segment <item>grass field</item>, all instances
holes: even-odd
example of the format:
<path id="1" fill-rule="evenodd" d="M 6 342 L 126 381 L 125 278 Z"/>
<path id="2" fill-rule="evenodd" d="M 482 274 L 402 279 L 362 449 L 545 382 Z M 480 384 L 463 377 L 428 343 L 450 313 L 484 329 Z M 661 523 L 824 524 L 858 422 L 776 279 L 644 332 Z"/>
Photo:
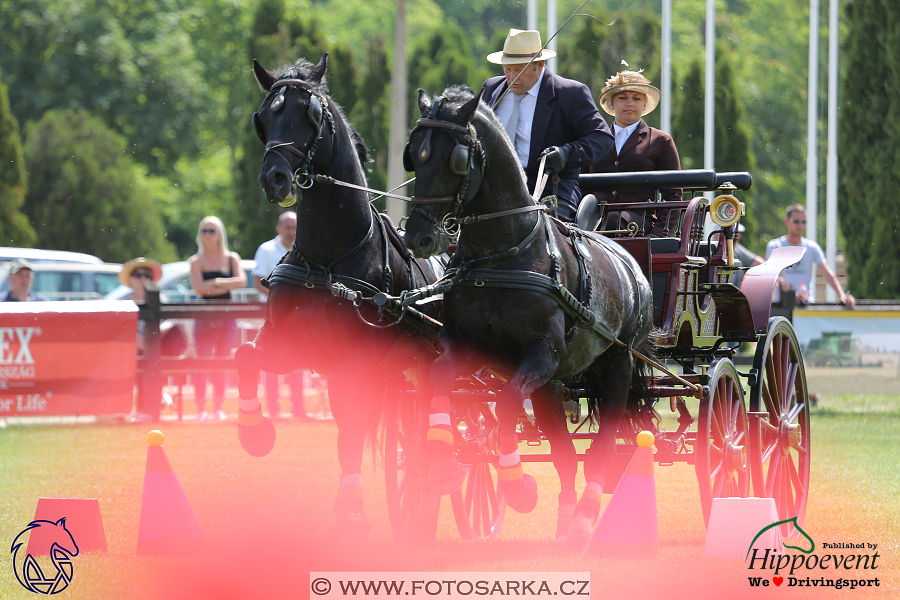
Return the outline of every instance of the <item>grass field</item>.
<path id="1" fill-rule="evenodd" d="M 590 572 L 592 597 L 638 599 L 665 597 L 674 599 L 721 598 L 900 598 L 900 396 L 821 396 L 812 421 L 812 483 L 805 530 L 818 542 L 877 542 L 880 556 L 877 570 L 865 572 L 838 570 L 808 575 L 851 578 L 879 577 L 880 587 L 860 589 L 750 588 L 744 562 L 702 559 L 705 536 L 696 482 L 691 466 L 656 467 L 660 543 L 658 559 L 638 561 L 583 559 L 552 544 L 558 483 L 549 463 L 526 466 L 539 480 L 540 500 L 535 512 L 526 516 L 508 512 L 500 540 L 485 542 L 459 542 L 447 499 L 442 506 L 437 542 L 428 549 L 406 547 L 393 541 L 385 508 L 383 474 L 367 453 L 364 481 L 367 515 L 372 524 L 368 545 L 351 548 L 329 539 L 339 470 L 336 457 L 336 429 L 333 422 L 279 423 L 277 447 L 266 459 L 249 458 L 237 443 L 234 423 L 163 423 L 164 448 L 207 536 L 209 546 L 203 556 L 189 559 L 135 558 L 149 425 L 10 426 L 0 431 L 0 537 L 6 548 L 33 517 L 38 497 L 99 497 L 109 553 L 76 556 L 72 584 L 57 597 L 80 599 L 197 598 L 308 598 L 309 571 Z M 9 550 L 0 563 L 0 598 L 32 598 L 14 576 Z"/>

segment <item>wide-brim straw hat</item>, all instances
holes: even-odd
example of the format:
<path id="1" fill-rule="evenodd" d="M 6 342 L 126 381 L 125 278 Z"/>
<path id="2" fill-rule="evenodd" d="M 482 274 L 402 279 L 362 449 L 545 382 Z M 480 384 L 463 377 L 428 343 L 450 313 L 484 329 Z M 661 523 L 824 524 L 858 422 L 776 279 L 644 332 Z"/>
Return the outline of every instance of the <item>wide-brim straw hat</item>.
<path id="1" fill-rule="evenodd" d="M 118 276 L 120 282 L 124 285 L 131 287 L 130 282 L 130 278 L 133 272 L 139 268 L 146 268 L 150 270 L 152 274 L 152 280 L 157 283 L 162 276 L 162 269 L 160 264 L 153 260 L 142 257 L 139 257 L 126 262 L 123 266 Z"/>
<path id="2" fill-rule="evenodd" d="M 504 65 L 527 63 L 533 59 L 537 61 L 543 61 L 557 56 L 554 51 L 542 48 L 540 32 L 536 30 L 526 30 L 510 29 L 502 51 L 489 54 L 486 59 L 491 63 Z"/>
<path id="3" fill-rule="evenodd" d="M 598 102 L 605 112 L 612 116 L 616 116 L 612 103 L 613 96 L 620 92 L 631 91 L 636 91 L 644 94 L 648 98 L 641 116 L 648 114 L 654 110 L 659 103 L 661 94 L 659 89 L 651 85 L 649 80 L 638 72 L 630 71 L 622 71 L 607 80 L 606 85 L 601 91 Z"/>

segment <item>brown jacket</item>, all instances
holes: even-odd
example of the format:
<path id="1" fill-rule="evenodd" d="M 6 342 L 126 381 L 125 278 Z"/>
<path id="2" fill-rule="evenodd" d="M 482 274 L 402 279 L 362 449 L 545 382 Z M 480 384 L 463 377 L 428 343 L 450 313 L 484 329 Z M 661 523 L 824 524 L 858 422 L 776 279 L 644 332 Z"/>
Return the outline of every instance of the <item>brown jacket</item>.
<path id="1" fill-rule="evenodd" d="M 615 144 L 606 155 L 584 171 L 590 173 L 612 173 L 657 170 L 680 170 L 680 162 L 677 150 L 672 137 L 667 133 L 648 126 L 642 119 L 622 147 L 621 153 L 616 155 Z M 596 194 L 599 201 L 609 203 L 650 201 L 655 199 L 655 190 L 631 190 L 600 192 Z M 678 189 L 662 189 L 660 192 L 662 201 L 682 201 L 682 191 Z M 653 235 L 659 235 L 659 230 L 664 224 L 665 214 L 658 214 L 653 221 L 659 224 Z M 617 228 L 621 225 L 606 219 L 603 228 Z M 637 216 L 624 212 L 621 216 L 628 221 L 635 221 Z M 648 223 L 642 228 L 649 232 L 653 223 Z M 669 224 L 669 231 L 673 230 L 674 224 Z"/>

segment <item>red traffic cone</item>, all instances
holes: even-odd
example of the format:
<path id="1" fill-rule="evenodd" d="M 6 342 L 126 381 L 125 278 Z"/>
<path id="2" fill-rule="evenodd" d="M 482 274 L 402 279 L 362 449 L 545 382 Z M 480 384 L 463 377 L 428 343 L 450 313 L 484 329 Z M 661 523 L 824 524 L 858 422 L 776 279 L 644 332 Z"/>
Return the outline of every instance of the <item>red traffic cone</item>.
<path id="1" fill-rule="evenodd" d="M 141 508 L 137 550 L 137 555 L 168 555 L 189 553 L 199 548 L 204 540 L 204 535 L 201 527 L 181 485 L 162 447 L 164 436 L 159 430 L 153 430 L 147 436 L 148 448 Z"/>
<path id="2" fill-rule="evenodd" d="M 652 447 L 654 440 L 653 434 L 645 431 L 637 435 L 638 446 L 581 556 L 594 556 L 624 558 L 651 558 L 658 554 L 658 524 Z"/>
<path id="3" fill-rule="evenodd" d="M 97 499 L 69 498 L 39 498 L 33 521 L 47 521 L 55 523 L 64 518 L 66 530 L 70 533 L 80 552 L 90 552 L 94 551 L 107 552 L 107 543 Z M 26 554 L 34 556 L 50 554 L 50 548 L 57 538 L 52 528 L 33 528 L 30 533 Z"/>

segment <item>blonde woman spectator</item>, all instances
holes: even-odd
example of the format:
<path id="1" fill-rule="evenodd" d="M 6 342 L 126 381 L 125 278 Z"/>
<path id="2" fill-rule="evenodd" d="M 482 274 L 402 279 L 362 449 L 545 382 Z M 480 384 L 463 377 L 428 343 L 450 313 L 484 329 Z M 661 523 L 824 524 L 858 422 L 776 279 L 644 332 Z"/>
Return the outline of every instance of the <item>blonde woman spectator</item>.
<path id="1" fill-rule="evenodd" d="M 240 256 L 228 249 L 226 232 L 221 220 L 214 216 L 207 216 L 201 220 L 197 235 L 198 253 L 189 258 L 191 287 L 206 301 L 231 301 L 231 290 L 246 287 L 246 275 L 240 264 Z M 196 321 L 195 328 L 196 351 L 198 357 L 230 357 L 236 338 L 236 322 L 232 319 L 202 319 Z M 214 388 L 213 411 L 208 413 L 205 409 L 207 373 L 196 373 L 193 379 L 200 420 L 223 420 L 227 417 L 221 409 L 225 395 L 225 373 L 219 372 L 209 376 Z"/>

